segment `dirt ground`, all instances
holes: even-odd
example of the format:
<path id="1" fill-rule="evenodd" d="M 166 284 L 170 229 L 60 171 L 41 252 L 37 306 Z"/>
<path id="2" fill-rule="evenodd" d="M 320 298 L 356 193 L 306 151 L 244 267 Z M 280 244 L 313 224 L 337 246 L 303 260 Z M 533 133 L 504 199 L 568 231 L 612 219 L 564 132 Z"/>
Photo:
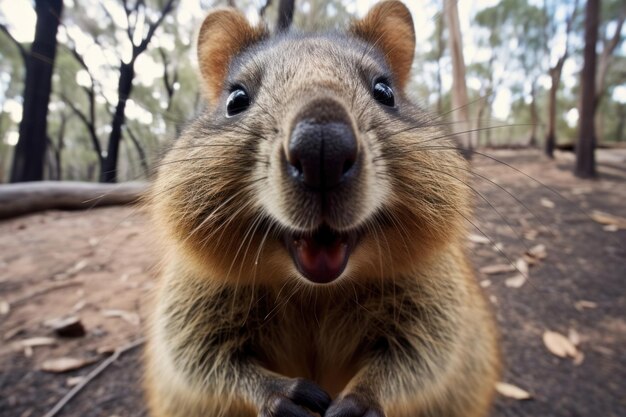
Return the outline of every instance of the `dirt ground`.
<path id="1" fill-rule="evenodd" d="M 590 217 L 595 209 L 626 218 L 626 153 L 604 152 L 601 156 L 601 181 L 582 181 L 571 176 L 572 156 L 560 155 L 556 162 L 549 162 L 534 151 L 485 152 L 529 174 L 534 180 L 501 163 L 480 155 L 475 158 L 473 187 L 477 196 L 473 236 L 468 242 L 479 279 L 494 307 L 502 334 L 503 356 L 506 368 L 503 380 L 529 392 L 533 398 L 519 401 L 499 395 L 492 416 L 559 416 L 618 417 L 626 414 L 626 231 L 601 225 Z M 44 416 L 79 380 L 108 358 L 105 352 L 140 340 L 159 261 L 144 213 L 135 207 L 114 207 L 81 212 L 52 211 L 0 222 L 0 417 Z M 66 417 L 130 417 L 147 416 L 141 393 L 141 346 L 127 351 L 87 385 L 57 414 Z M 480 268 L 516 262 L 528 249 L 543 243 L 547 256 L 531 266 L 525 283 L 517 271 L 487 276 Z M 567 336 L 577 345 L 576 357 L 560 358 L 549 352 L 541 337 L 548 330 Z M 56 337 L 46 322 L 53 318 L 79 316 L 87 335 L 75 338 Z M 94 362 L 90 365 L 63 374 L 42 371 L 52 360 L 65 357 Z"/>

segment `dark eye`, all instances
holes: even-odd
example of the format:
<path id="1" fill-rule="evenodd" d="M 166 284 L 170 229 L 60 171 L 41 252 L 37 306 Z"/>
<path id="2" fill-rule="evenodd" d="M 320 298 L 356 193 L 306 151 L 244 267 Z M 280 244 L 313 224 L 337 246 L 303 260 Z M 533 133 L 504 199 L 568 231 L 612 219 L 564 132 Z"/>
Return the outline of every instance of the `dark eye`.
<path id="1" fill-rule="evenodd" d="M 372 94 L 375 99 L 380 103 L 386 106 L 390 107 L 394 107 L 395 103 L 394 93 L 392 89 L 385 80 L 379 80 L 374 85 Z"/>
<path id="2" fill-rule="evenodd" d="M 227 117 L 231 117 L 243 112 L 243 111 L 247 110 L 250 104 L 250 99 L 248 93 L 244 89 L 240 87 L 236 87 L 230 94 L 227 99 L 226 105 L 227 109 Z"/>

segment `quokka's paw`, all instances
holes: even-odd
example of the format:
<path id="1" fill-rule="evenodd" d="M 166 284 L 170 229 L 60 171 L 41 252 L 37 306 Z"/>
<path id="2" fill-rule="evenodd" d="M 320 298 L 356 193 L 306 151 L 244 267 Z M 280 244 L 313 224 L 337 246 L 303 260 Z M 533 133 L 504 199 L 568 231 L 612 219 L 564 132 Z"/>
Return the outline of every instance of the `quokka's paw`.
<path id="1" fill-rule="evenodd" d="M 317 413 L 323 416 L 330 404 L 332 400 L 329 395 L 314 383 L 304 379 L 289 380 L 285 383 L 281 382 L 275 392 L 268 399 L 266 403 L 260 410 L 259 417 L 311 417 L 311 413 L 307 410 Z"/>
<path id="2" fill-rule="evenodd" d="M 326 417 L 385 417 L 382 407 L 375 401 L 370 399 L 365 396 L 357 394 L 349 394 L 334 401 L 323 416 Z"/>

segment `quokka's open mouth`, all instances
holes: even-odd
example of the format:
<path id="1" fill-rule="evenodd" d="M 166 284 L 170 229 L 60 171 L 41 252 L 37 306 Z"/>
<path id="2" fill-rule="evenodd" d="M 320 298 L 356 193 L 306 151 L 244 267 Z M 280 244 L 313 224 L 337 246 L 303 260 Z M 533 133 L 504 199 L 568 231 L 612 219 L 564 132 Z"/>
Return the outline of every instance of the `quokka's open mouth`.
<path id="1" fill-rule="evenodd" d="M 298 270 L 310 281 L 321 284 L 332 282 L 342 274 L 347 264 L 350 255 L 356 244 L 357 238 L 357 233 L 346 233 L 335 231 L 326 225 L 322 225 L 313 232 L 287 234 L 284 240 Z"/>

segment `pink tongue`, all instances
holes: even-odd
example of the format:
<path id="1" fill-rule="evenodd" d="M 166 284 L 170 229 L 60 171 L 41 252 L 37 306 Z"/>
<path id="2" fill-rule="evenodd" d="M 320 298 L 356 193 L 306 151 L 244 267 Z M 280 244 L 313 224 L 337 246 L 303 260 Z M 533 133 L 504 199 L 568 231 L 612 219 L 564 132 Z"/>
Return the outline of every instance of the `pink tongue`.
<path id="1" fill-rule="evenodd" d="M 324 245 L 320 245 L 311 238 L 301 238 L 295 241 L 297 261 L 303 273 L 312 281 L 319 283 L 327 283 L 332 281 L 338 277 L 343 271 L 348 251 L 348 247 L 347 243 L 339 239 Z"/>

